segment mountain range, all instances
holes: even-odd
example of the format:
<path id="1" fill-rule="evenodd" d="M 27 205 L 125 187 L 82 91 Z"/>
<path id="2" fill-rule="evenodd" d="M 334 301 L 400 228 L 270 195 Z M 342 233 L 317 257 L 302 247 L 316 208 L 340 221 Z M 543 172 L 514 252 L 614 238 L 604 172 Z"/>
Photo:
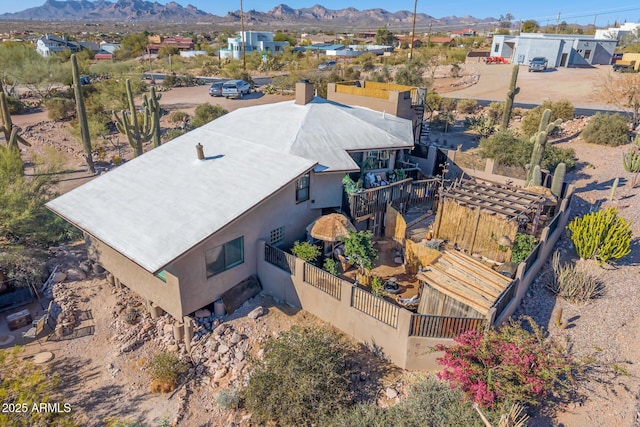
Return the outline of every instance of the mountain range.
<path id="1" fill-rule="evenodd" d="M 118 0 L 114 2 L 107 0 L 70 0 L 66 1 L 46 0 L 42 6 L 30 8 L 20 12 L 0 14 L 0 20 L 74 21 L 102 22 L 191 23 L 195 22 L 228 25 L 240 24 L 241 10 L 230 12 L 225 16 L 218 16 L 203 11 L 191 5 L 184 7 L 173 1 L 164 5 L 146 0 Z M 317 5 L 307 8 L 294 9 L 284 4 L 280 4 L 267 12 L 252 10 L 244 11 L 245 26 L 256 27 L 277 25 L 282 26 L 298 26 L 345 28 L 377 28 L 385 25 L 392 29 L 410 29 L 413 23 L 413 12 L 407 11 L 389 12 L 381 8 L 361 10 L 350 7 L 338 10 L 333 10 Z M 490 23 L 495 23 L 495 18 L 480 19 L 469 16 L 436 18 L 419 12 L 416 16 L 416 28 L 426 28 L 432 25 L 437 28 L 462 28 L 466 26 L 486 27 Z"/>

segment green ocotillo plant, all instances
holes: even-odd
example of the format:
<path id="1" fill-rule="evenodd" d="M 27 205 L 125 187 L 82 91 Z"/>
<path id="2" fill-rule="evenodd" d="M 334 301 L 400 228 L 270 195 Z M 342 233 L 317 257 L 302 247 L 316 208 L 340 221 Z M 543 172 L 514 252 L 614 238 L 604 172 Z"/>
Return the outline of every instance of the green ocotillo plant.
<path id="1" fill-rule="evenodd" d="M 551 192 L 555 197 L 559 198 L 561 194 L 562 190 L 563 183 L 566 175 L 566 163 L 559 163 L 556 167 L 555 172 L 554 170 L 553 177 L 551 187 Z"/>
<path id="2" fill-rule="evenodd" d="M 72 73 L 77 114 L 79 124 L 81 132 L 81 136 L 85 159 L 87 163 L 90 172 L 95 174 L 96 171 L 92 156 L 92 149 L 89 128 L 84 100 L 84 98 L 80 81 L 78 65 L 76 55 L 71 54 Z"/>
<path id="3" fill-rule="evenodd" d="M 506 100 L 503 112 L 501 126 L 501 130 L 508 130 L 509 123 L 513 108 L 513 104 L 515 97 L 519 92 L 520 88 L 516 86 L 517 78 L 519 69 L 519 65 L 514 65 L 513 67 L 511 79 L 509 89 L 507 93 Z"/>
<path id="4" fill-rule="evenodd" d="M 18 143 L 28 146 L 32 145 L 26 141 L 20 134 L 22 129 L 19 126 L 13 125 L 9 109 L 8 101 L 1 84 L 0 85 L 0 108 L 2 119 L 2 126 L 0 126 L 0 130 L 4 133 L 7 144 L 9 149 L 18 149 Z"/>
<path id="5" fill-rule="evenodd" d="M 126 136 L 129 143 L 134 150 L 134 156 L 139 156 L 143 154 L 143 144 L 151 140 L 155 132 L 154 125 L 154 121 L 151 117 L 151 111 L 146 105 L 141 115 L 142 123 L 136 109 L 133 94 L 131 87 L 130 80 L 126 79 L 126 88 L 129 107 L 129 111 L 123 109 L 120 116 L 115 110 L 113 113 L 118 131 Z"/>
<path id="6" fill-rule="evenodd" d="M 550 133 L 559 128 L 563 120 L 559 119 L 549 124 L 551 109 L 546 109 L 542 115 L 538 131 L 532 136 L 531 140 L 534 144 L 526 180 L 527 186 L 530 185 L 533 177 L 533 170 L 536 165 L 540 166 L 543 158 L 546 147 L 547 140 Z"/>

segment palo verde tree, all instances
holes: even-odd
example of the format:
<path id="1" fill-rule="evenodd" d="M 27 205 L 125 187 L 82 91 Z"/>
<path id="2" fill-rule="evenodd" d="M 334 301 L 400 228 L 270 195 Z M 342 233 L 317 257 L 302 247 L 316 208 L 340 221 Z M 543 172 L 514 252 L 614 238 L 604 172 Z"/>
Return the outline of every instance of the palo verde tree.
<path id="1" fill-rule="evenodd" d="M 81 132 L 81 136 L 85 159 L 87 163 L 90 172 L 95 174 L 96 170 L 93 162 L 91 141 L 88 122 L 87 114 L 84 101 L 84 97 L 80 80 L 77 59 L 75 54 L 71 54 L 71 58 L 73 82 L 78 120 Z"/>
<path id="2" fill-rule="evenodd" d="M 617 106 L 627 111 L 630 115 L 632 119 L 632 129 L 635 129 L 640 123 L 640 73 L 609 73 L 598 81 L 598 93 L 602 100 Z"/>

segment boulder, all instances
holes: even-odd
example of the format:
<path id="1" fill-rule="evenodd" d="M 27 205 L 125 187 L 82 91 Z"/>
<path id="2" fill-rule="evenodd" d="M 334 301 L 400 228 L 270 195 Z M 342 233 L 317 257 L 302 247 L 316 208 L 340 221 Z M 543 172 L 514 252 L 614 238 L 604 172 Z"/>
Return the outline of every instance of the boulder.
<path id="1" fill-rule="evenodd" d="M 67 276 L 65 273 L 61 272 L 56 272 L 53 276 L 53 278 L 52 278 L 55 283 L 60 283 L 64 281 L 67 277 Z"/>
<path id="2" fill-rule="evenodd" d="M 262 306 L 258 306 L 247 315 L 248 318 L 255 320 L 264 315 L 264 310 Z"/>
<path id="3" fill-rule="evenodd" d="M 391 388 L 386 388 L 385 394 L 388 399 L 395 399 L 397 396 L 398 398 L 398 393 L 395 389 Z"/>
<path id="4" fill-rule="evenodd" d="M 206 318 L 207 318 L 212 315 L 211 314 L 210 310 L 203 308 L 204 309 L 197 310 L 195 313 L 195 317 L 199 319 Z"/>
<path id="5" fill-rule="evenodd" d="M 218 380 L 224 377 L 227 373 L 227 368 L 223 367 L 216 371 L 213 377 L 216 380 Z"/>
<path id="6" fill-rule="evenodd" d="M 75 268 L 71 268 L 67 270 L 66 275 L 67 279 L 71 281 L 77 281 L 84 280 L 87 278 L 87 274 L 83 271 L 81 269 Z"/>
<path id="7" fill-rule="evenodd" d="M 227 345 L 224 344 L 220 344 L 217 350 L 217 351 L 219 354 L 223 354 L 227 353 L 230 349 Z"/>
<path id="8" fill-rule="evenodd" d="M 242 336 L 236 332 L 234 332 L 231 337 L 230 339 L 230 343 L 234 345 L 238 343 L 242 340 Z"/>

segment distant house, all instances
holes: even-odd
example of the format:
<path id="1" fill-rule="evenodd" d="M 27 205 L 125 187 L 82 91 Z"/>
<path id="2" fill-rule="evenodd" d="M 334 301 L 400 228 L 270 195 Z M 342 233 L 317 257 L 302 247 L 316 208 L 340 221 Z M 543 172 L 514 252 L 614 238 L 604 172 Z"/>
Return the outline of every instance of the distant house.
<path id="1" fill-rule="evenodd" d="M 435 36 L 437 37 L 432 37 L 429 39 L 429 43 L 441 45 L 454 46 L 455 44 L 455 39 L 452 37 L 443 37 Z"/>
<path id="2" fill-rule="evenodd" d="M 55 53 L 58 53 L 67 50 L 73 53 L 78 52 L 83 48 L 80 43 L 73 41 L 68 41 L 65 36 L 60 37 L 48 34 L 46 34 L 39 38 L 36 43 L 36 52 L 42 56 L 47 57 Z"/>
<path id="3" fill-rule="evenodd" d="M 600 29 L 596 30 L 595 35 L 595 39 L 605 39 L 620 40 L 629 34 L 633 34 L 637 33 L 640 29 L 640 23 L 634 23 L 628 22 L 623 24 L 618 28 L 610 27 L 606 29 Z"/>
<path id="4" fill-rule="evenodd" d="M 244 42 L 246 54 L 256 51 L 259 52 L 264 52 L 279 53 L 283 51 L 285 47 L 289 45 L 288 41 L 279 42 L 273 41 L 274 33 L 272 32 L 244 31 L 246 32 L 240 32 L 240 37 L 228 38 L 228 47 L 225 49 L 220 49 L 220 57 L 225 58 L 240 59 L 242 56 L 242 47 Z"/>
<path id="5" fill-rule="evenodd" d="M 523 33 L 518 36 L 502 35 L 494 35 L 492 43 L 491 56 L 501 56 L 509 59 L 514 63 L 527 64 L 534 57 L 547 57 L 549 67 L 575 67 L 602 64 L 610 64 L 613 53 L 617 43 L 616 39 L 599 39 L 593 36 L 579 35 L 531 33 Z"/>
<path id="6" fill-rule="evenodd" d="M 395 37 L 399 45 L 401 46 L 405 45 L 410 47 L 413 42 L 413 48 L 419 48 L 423 45 L 423 41 L 419 38 L 417 37 L 413 37 L 409 35 L 396 35 Z"/>
<path id="7" fill-rule="evenodd" d="M 288 245 L 306 236 L 306 226 L 325 212 L 340 209 L 343 200 L 342 179 L 346 173 L 359 172 L 367 160 L 377 158 L 376 166 L 393 171 L 400 152 L 413 148 L 412 122 L 408 120 L 360 107 L 349 106 L 314 97 L 313 84 L 297 83 L 296 100 L 238 109 L 128 162 L 114 170 L 49 202 L 47 207 L 81 229 L 90 243 L 91 256 L 126 286 L 178 319 L 216 301 L 227 291 L 251 276 L 258 275 L 259 244 Z M 203 159 L 197 157 L 196 145 L 202 145 Z"/>
<path id="8" fill-rule="evenodd" d="M 148 53 L 155 54 L 163 47 L 173 47 L 179 50 L 194 50 L 194 43 L 192 38 L 187 38 L 179 36 L 172 37 L 154 36 L 149 36 L 148 39 L 149 44 L 147 46 Z"/>
<path id="9" fill-rule="evenodd" d="M 471 28 L 466 28 L 464 29 L 458 30 L 454 30 L 450 33 L 452 37 L 469 37 L 476 36 L 477 34 L 476 30 L 475 30 Z"/>

